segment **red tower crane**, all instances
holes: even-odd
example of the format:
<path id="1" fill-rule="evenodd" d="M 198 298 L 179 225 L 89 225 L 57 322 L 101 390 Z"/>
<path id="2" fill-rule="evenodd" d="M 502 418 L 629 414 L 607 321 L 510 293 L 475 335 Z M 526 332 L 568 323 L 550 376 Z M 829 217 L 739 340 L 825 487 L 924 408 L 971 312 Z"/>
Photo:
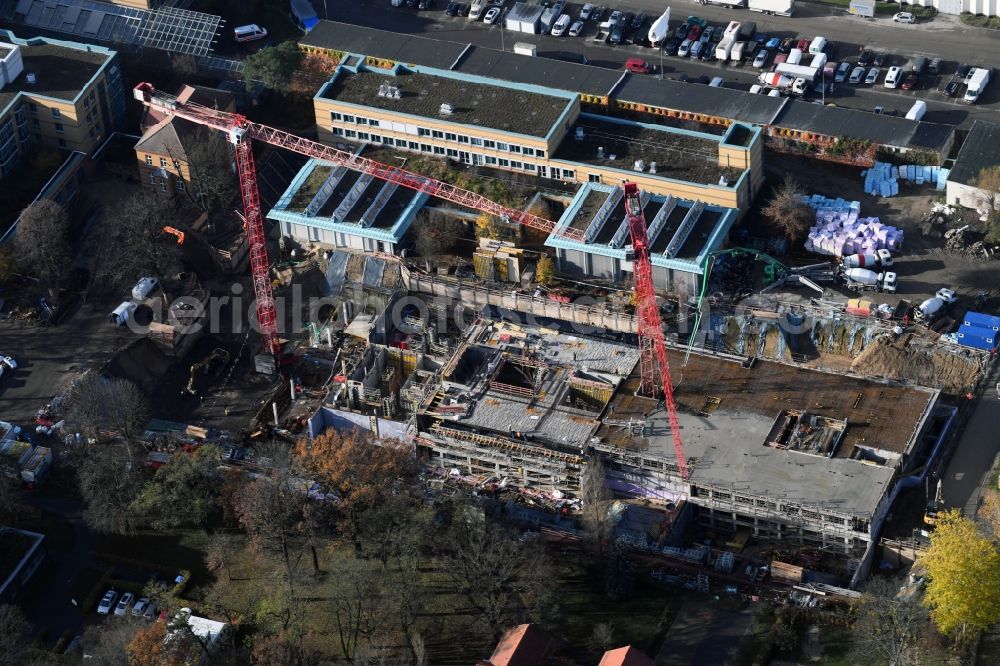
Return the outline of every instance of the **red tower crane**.
<path id="1" fill-rule="evenodd" d="M 678 467 L 682 478 L 687 479 L 690 473 L 682 443 L 667 355 L 666 344 L 653 285 L 648 234 L 638 187 L 635 183 L 626 182 L 624 186 L 626 212 L 632 244 L 633 257 L 633 276 L 637 307 L 637 330 L 639 342 L 641 383 L 640 391 L 647 395 L 655 395 L 658 384 L 662 386 Z M 659 366 L 660 382 L 656 381 L 657 364 Z"/>
<path id="2" fill-rule="evenodd" d="M 278 357 L 280 353 L 274 300 L 270 284 L 266 237 L 251 142 L 255 140 L 367 174 L 444 200 L 549 233 L 555 232 L 572 240 L 583 241 L 584 231 L 566 226 L 557 229 L 554 222 L 527 212 L 503 206 L 481 195 L 432 178 L 372 160 L 251 121 L 244 116 L 178 100 L 175 96 L 158 91 L 150 83 L 140 83 L 134 89 L 135 99 L 163 113 L 224 132 L 234 148 L 241 193 L 263 351 Z M 653 287 L 648 238 L 637 186 L 633 183 L 625 183 L 626 209 L 635 257 L 634 271 L 638 308 L 638 334 L 640 346 L 641 392 L 654 395 L 659 384 L 663 388 L 679 469 L 685 479 L 689 473 L 686 458 L 683 452 L 667 358 L 665 342 Z M 660 369 L 660 382 L 656 380 L 656 365 Z"/>

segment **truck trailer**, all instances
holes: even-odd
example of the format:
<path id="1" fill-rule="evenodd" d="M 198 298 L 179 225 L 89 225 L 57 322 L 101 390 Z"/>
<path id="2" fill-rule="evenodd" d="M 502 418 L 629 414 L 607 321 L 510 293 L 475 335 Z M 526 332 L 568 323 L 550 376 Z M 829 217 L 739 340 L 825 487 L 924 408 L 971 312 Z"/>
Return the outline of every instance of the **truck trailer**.
<path id="1" fill-rule="evenodd" d="M 742 8 L 746 6 L 747 0 L 698 0 L 699 4 L 706 5 L 712 5 L 727 6 L 733 8 Z"/>
<path id="2" fill-rule="evenodd" d="M 792 16 L 795 5 L 795 0 L 748 0 L 748 10 L 771 15 Z"/>

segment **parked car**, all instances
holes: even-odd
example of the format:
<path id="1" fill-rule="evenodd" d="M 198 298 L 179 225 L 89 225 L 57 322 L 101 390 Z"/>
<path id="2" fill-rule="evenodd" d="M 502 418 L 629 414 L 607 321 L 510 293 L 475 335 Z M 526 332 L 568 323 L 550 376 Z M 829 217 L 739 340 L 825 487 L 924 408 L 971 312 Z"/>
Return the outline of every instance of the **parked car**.
<path id="1" fill-rule="evenodd" d="M 97 609 L 97 613 L 103 615 L 109 615 L 117 597 L 117 592 L 113 589 L 109 589 L 102 598 Z"/>
<path id="2" fill-rule="evenodd" d="M 883 115 L 884 113 L 884 107 L 880 106 L 876 106 L 873 110 L 873 113 L 877 115 Z"/>
<path id="3" fill-rule="evenodd" d="M 248 42 L 263 39 L 268 36 L 268 31 L 264 28 L 256 24 L 240 25 L 234 29 L 234 37 L 236 42 Z"/>
<path id="4" fill-rule="evenodd" d="M 902 73 L 902 69 L 897 66 L 889 67 L 884 83 L 884 87 L 890 89 L 895 89 L 900 82 L 900 80 Z"/>
<path id="5" fill-rule="evenodd" d="M 858 61 L 858 65 L 867 67 L 872 61 L 874 57 L 872 50 L 864 49 L 860 55 Z"/>
<path id="6" fill-rule="evenodd" d="M 963 63 L 958 66 L 956 70 L 955 77 L 963 81 L 965 81 L 970 74 L 971 70 L 973 69 L 972 65 L 967 64 Z"/>
<path id="7" fill-rule="evenodd" d="M 849 83 L 854 84 L 859 84 L 865 76 L 865 67 L 861 66 L 856 66 L 851 72 L 849 79 Z"/>
<path id="8" fill-rule="evenodd" d="M 143 597 L 137 600 L 131 611 L 131 615 L 135 617 L 141 617 L 145 611 L 147 606 L 151 602 L 147 597 Z"/>
<path id="9" fill-rule="evenodd" d="M 466 3 L 459 3 L 458 12 L 459 16 L 464 17 L 468 17 L 470 13 L 471 9 L 470 5 Z"/>
<path id="10" fill-rule="evenodd" d="M 760 69 L 765 67 L 770 56 L 770 52 L 765 49 L 761 49 L 756 55 L 753 61 L 753 67 Z"/>
<path id="11" fill-rule="evenodd" d="M 708 43 L 712 41 L 712 38 L 715 33 L 715 28 L 710 26 L 703 31 L 699 38 L 702 43 Z"/>
<path id="12" fill-rule="evenodd" d="M 618 23 L 621 21 L 623 14 L 620 10 L 613 10 L 608 20 L 613 23 Z"/>
<path id="13" fill-rule="evenodd" d="M 865 79 L 865 83 L 871 85 L 876 83 L 878 78 L 881 71 L 879 67 L 871 67 Z"/>
<path id="14" fill-rule="evenodd" d="M 792 48 L 795 48 L 796 41 L 792 38 L 786 38 L 781 41 L 778 47 L 778 52 L 784 54 L 788 54 Z"/>
<path id="15" fill-rule="evenodd" d="M 675 37 L 680 40 L 683 40 L 687 38 L 687 34 L 691 26 L 687 23 L 683 23 L 675 29 Z"/>
<path id="16" fill-rule="evenodd" d="M 764 46 L 770 39 L 768 35 L 763 33 L 757 33 L 754 39 L 758 45 Z"/>
<path id="17" fill-rule="evenodd" d="M 585 21 L 590 19 L 593 12 L 595 8 L 593 4 L 588 3 L 583 5 L 580 12 L 579 17 L 579 21 Z"/>
<path id="18" fill-rule="evenodd" d="M 893 17 L 893 21 L 898 22 L 912 24 L 916 22 L 914 14 L 907 12 L 898 12 Z"/>
<path id="19" fill-rule="evenodd" d="M 934 57 L 930 62 L 928 66 L 928 71 L 933 74 L 940 74 L 943 64 L 943 59 L 939 57 Z"/>
<path id="20" fill-rule="evenodd" d="M 693 41 L 690 48 L 689 54 L 692 59 L 698 59 L 705 45 L 705 44 L 699 41 Z"/>
<path id="21" fill-rule="evenodd" d="M 12 356 L 0 354 L 0 364 L 5 366 L 11 370 L 15 370 L 18 366 L 16 361 Z"/>
<path id="22" fill-rule="evenodd" d="M 121 597 L 115 609 L 114 614 L 116 616 L 125 616 L 130 610 L 135 596 L 130 592 L 126 592 Z"/>
<path id="23" fill-rule="evenodd" d="M 652 69 L 648 62 L 640 58 L 628 58 L 625 64 L 626 69 L 632 72 L 646 74 L 651 73 Z"/>
<path id="24" fill-rule="evenodd" d="M 844 61 L 846 62 L 841 63 L 835 74 L 834 81 L 837 83 L 842 83 L 847 78 L 848 74 L 851 69 L 851 63 Z"/>
<path id="25" fill-rule="evenodd" d="M 612 29 L 608 41 L 611 44 L 621 44 L 623 39 L 623 30 L 620 23 L 616 23 Z"/>
<path id="26" fill-rule="evenodd" d="M 810 44 L 810 40 L 806 39 L 798 39 L 794 48 L 800 49 L 803 53 L 807 53 Z"/>
<path id="27" fill-rule="evenodd" d="M 678 50 L 677 55 L 681 57 L 686 57 L 689 55 L 692 43 L 691 39 L 685 39 L 680 45 Z"/>
<path id="28" fill-rule="evenodd" d="M 718 76 L 713 78 L 708 85 L 711 87 L 721 87 L 724 82 L 723 78 Z"/>
<path id="29" fill-rule="evenodd" d="M 606 15 L 608 10 L 602 6 L 598 6 L 591 12 L 590 19 L 596 22 L 602 21 Z"/>
<path id="30" fill-rule="evenodd" d="M 697 25 L 704 30 L 708 25 L 708 21 L 697 16 L 692 15 L 687 17 L 686 22 L 691 25 Z"/>
<path id="31" fill-rule="evenodd" d="M 496 23 L 501 13 L 501 8 L 493 7 L 488 10 L 484 16 L 484 23 L 491 25 Z"/>
<path id="32" fill-rule="evenodd" d="M 699 39 L 703 29 L 700 25 L 692 25 L 688 31 L 687 37 L 693 41 Z"/>
<path id="33" fill-rule="evenodd" d="M 633 18 L 631 22 L 631 26 L 632 30 L 638 30 L 646 23 L 648 19 L 645 14 L 640 12 Z"/>
<path id="34" fill-rule="evenodd" d="M 148 602 L 145 608 L 142 616 L 145 621 L 150 622 L 156 618 L 158 613 L 158 609 L 153 602 Z"/>
<path id="35" fill-rule="evenodd" d="M 459 3 L 453 1 L 448 3 L 445 10 L 446 15 L 450 17 L 454 17 L 458 16 L 459 12 Z"/>
<path id="36" fill-rule="evenodd" d="M 579 20 L 571 25 L 568 33 L 570 37 L 575 37 L 579 36 L 582 32 L 584 27 L 584 22 Z"/>
<path id="37" fill-rule="evenodd" d="M 418 4 L 418 9 L 423 10 L 429 10 L 433 8 L 434 4 L 434 0 L 421 0 Z"/>
<path id="38" fill-rule="evenodd" d="M 958 95 L 961 82 L 954 79 L 949 81 L 944 90 L 943 94 L 948 97 L 955 97 Z"/>
<path id="39" fill-rule="evenodd" d="M 664 43 L 663 48 L 665 54 L 669 56 L 674 56 L 678 55 L 679 46 L 681 42 L 676 39 L 671 39 Z"/>
<path id="40" fill-rule="evenodd" d="M 569 14 L 561 14 L 551 29 L 551 35 L 558 37 L 562 36 L 570 26 L 572 20 Z"/>
<path id="41" fill-rule="evenodd" d="M 759 84 L 755 84 L 750 87 L 749 92 L 751 94 L 761 94 L 763 91 L 763 87 Z"/>
<path id="42" fill-rule="evenodd" d="M 874 56 L 872 64 L 878 67 L 882 67 L 885 63 L 889 56 L 888 52 L 880 51 L 882 52 L 877 52 Z"/>
<path id="43" fill-rule="evenodd" d="M 903 81 L 900 86 L 904 90 L 910 90 L 916 87 L 919 81 L 919 76 L 915 73 L 910 72 Z"/>

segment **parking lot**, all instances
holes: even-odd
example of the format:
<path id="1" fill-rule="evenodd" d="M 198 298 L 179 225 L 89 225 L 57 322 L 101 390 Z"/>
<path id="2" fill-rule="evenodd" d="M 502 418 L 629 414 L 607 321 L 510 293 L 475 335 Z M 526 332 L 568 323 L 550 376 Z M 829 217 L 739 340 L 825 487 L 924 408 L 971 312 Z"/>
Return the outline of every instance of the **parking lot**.
<path id="1" fill-rule="evenodd" d="M 975 106 L 961 102 L 961 90 L 954 99 L 941 93 L 960 63 L 982 66 L 1000 60 L 1000 42 L 991 31 L 964 27 L 953 17 L 939 17 L 930 22 L 907 25 L 893 23 L 891 18 L 871 20 L 856 18 L 823 6 L 799 2 L 793 17 L 769 16 L 742 10 L 692 4 L 690 8 L 675 8 L 669 25 L 673 31 L 686 20 L 689 12 L 705 19 L 710 27 L 721 30 L 729 20 L 755 21 L 758 33 L 770 37 L 810 39 L 820 33 L 830 41 L 828 55 L 831 62 L 852 62 L 852 69 L 864 49 L 888 54 L 880 72 L 878 85 L 841 83 L 825 101 L 840 106 L 905 114 L 917 98 L 927 101 L 927 121 L 969 126 L 974 118 L 993 118 L 1000 105 L 1000 88 L 993 82 Z M 578 36 L 532 35 L 501 29 L 502 17 L 492 25 L 466 17 L 446 15 L 447 2 L 436 0 L 430 9 L 393 8 L 388 0 L 353 0 L 330 7 L 330 19 L 366 26 L 474 44 L 511 51 L 517 42 L 533 43 L 540 57 L 584 56 L 592 65 L 620 69 L 628 57 L 642 57 L 654 67 L 653 75 L 676 79 L 721 76 L 725 86 L 748 91 L 757 81 L 761 71 L 748 64 L 723 64 L 716 61 L 668 56 L 641 43 L 604 44 L 593 41 L 599 30 L 598 22 L 587 20 Z M 918 56 L 944 59 L 940 74 L 924 74 L 917 86 L 909 90 L 885 88 L 882 82 L 889 66 L 904 66 Z M 644 13 L 648 20 L 635 32 L 641 39 L 662 9 L 645 0 L 632 0 L 627 5 L 618 7 L 622 12 Z M 569 4 L 564 10 L 576 22 L 583 4 Z M 509 11 L 513 1 L 507 0 L 502 11 Z M 322 4 L 317 3 L 320 15 L 324 15 Z M 627 30 L 623 41 L 632 41 Z"/>

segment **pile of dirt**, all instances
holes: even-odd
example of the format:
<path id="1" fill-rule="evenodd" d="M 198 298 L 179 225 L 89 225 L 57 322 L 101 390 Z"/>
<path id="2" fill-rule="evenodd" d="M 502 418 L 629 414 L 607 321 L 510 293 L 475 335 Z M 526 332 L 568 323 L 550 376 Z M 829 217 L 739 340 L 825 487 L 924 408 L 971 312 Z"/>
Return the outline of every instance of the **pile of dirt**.
<path id="1" fill-rule="evenodd" d="M 172 361 L 149 338 L 141 338 L 136 341 L 114 355 L 105 368 L 106 373 L 112 376 L 127 379 L 135 383 L 146 393 L 151 393 L 161 378 L 165 376 L 171 367 Z"/>
<path id="2" fill-rule="evenodd" d="M 963 394 L 973 387 L 983 367 L 982 355 L 960 347 L 930 344 L 920 341 L 910 333 L 895 339 L 890 334 L 873 340 L 851 363 L 851 371 L 868 376 L 907 381 L 918 385 L 936 388 L 951 394 Z"/>

